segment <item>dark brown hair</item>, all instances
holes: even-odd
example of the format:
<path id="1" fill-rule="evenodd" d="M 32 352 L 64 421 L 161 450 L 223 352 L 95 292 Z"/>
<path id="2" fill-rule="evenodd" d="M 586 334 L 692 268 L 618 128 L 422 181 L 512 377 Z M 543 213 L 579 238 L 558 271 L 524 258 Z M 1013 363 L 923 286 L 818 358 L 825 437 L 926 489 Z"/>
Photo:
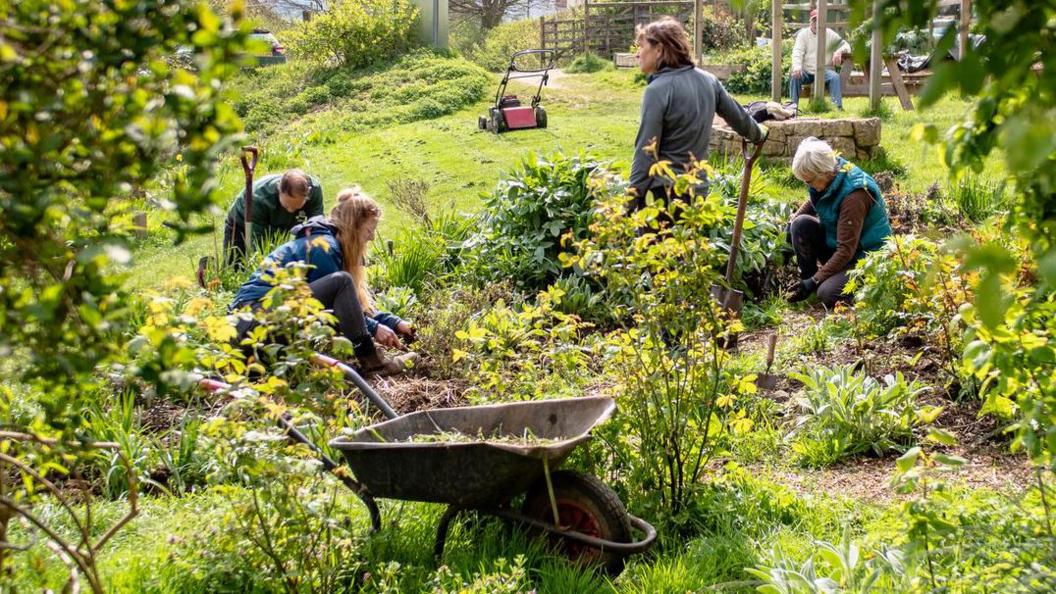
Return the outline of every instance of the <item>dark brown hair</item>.
<path id="1" fill-rule="evenodd" d="M 680 67 L 694 64 L 689 40 L 686 30 L 680 22 L 668 16 L 644 25 L 639 25 L 636 29 L 636 42 L 640 43 L 642 39 L 648 40 L 651 45 L 658 46 L 660 54 L 657 66 L 658 69 L 669 67 Z"/>
<path id="2" fill-rule="evenodd" d="M 285 172 L 282 177 L 279 184 L 279 190 L 283 193 L 289 196 L 306 197 L 311 189 L 311 183 L 307 174 L 303 171 L 299 169 L 290 169 Z"/>

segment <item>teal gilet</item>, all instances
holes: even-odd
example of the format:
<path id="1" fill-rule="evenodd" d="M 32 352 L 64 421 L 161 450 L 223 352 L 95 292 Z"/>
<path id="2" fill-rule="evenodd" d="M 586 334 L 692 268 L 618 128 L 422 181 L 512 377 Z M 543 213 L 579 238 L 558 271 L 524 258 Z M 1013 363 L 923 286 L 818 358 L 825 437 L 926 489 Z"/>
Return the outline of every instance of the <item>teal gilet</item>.
<path id="1" fill-rule="evenodd" d="M 829 248 L 835 250 L 837 246 L 837 229 L 840 207 L 845 198 L 856 190 L 865 189 L 872 197 L 874 201 L 864 220 L 857 252 L 854 257 L 859 258 L 866 252 L 872 251 L 880 248 L 892 233 L 881 191 L 873 178 L 861 169 L 841 157 L 837 159 L 836 176 L 823 193 L 808 187 L 809 194 L 815 211 L 825 232 L 826 243 Z"/>

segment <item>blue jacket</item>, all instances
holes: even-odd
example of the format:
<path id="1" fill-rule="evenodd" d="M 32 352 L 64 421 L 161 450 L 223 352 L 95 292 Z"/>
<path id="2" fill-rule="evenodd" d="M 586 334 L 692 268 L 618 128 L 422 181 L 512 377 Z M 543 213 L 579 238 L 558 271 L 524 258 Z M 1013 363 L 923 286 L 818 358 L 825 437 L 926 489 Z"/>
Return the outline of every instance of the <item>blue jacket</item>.
<path id="1" fill-rule="evenodd" d="M 837 234 L 840 207 L 844 199 L 855 190 L 864 189 L 871 195 L 874 201 L 864 220 L 858 245 L 858 250 L 855 256 L 860 257 L 866 252 L 873 251 L 880 248 L 892 233 L 882 193 L 874 179 L 858 167 L 842 158 L 838 158 L 835 178 L 823 192 L 808 188 L 812 204 L 825 232 L 826 243 L 829 248 L 836 249 L 838 245 Z"/>
<path id="2" fill-rule="evenodd" d="M 311 265 L 306 282 L 310 283 L 325 277 L 332 273 L 344 270 L 341 248 L 336 236 L 336 228 L 323 216 L 315 216 L 304 223 L 291 228 L 293 239 L 275 249 L 265 260 L 263 265 L 240 287 L 229 309 L 233 311 L 247 305 L 256 308 L 274 285 L 269 281 L 270 275 L 265 273 L 274 265 L 284 267 L 294 262 L 305 262 Z M 373 316 L 365 316 L 367 330 L 373 337 L 379 323 L 394 330 L 402 320 L 396 315 L 380 312 Z M 325 241 L 326 247 L 317 244 L 319 238 Z"/>

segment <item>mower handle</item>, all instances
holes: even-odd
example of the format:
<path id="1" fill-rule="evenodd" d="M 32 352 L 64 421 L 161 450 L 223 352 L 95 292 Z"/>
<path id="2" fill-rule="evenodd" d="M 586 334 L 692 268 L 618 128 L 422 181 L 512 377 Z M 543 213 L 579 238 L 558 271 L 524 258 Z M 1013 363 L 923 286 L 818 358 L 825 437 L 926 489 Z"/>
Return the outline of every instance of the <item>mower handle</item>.
<path id="1" fill-rule="evenodd" d="M 544 49 L 529 49 L 516 52 L 511 56 L 509 71 L 520 72 L 544 72 L 554 68 L 554 62 L 555 54 L 554 50 Z M 520 57 L 527 55 L 538 55 L 542 57 L 548 57 L 545 67 L 533 70 L 524 70 L 517 68 L 516 60 Z"/>

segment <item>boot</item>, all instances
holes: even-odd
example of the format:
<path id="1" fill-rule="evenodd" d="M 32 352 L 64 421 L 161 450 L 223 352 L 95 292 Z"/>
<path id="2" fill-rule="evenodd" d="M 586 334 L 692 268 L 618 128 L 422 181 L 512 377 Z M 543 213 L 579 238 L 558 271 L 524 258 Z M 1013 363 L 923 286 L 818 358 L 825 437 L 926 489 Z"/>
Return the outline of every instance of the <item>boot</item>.
<path id="1" fill-rule="evenodd" d="M 410 351 L 391 357 L 380 351 L 376 351 L 370 354 L 360 356 L 358 360 L 361 374 L 365 376 L 382 376 L 397 375 L 403 373 L 408 369 L 412 367 L 419 357 L 417 353 Z"/>

